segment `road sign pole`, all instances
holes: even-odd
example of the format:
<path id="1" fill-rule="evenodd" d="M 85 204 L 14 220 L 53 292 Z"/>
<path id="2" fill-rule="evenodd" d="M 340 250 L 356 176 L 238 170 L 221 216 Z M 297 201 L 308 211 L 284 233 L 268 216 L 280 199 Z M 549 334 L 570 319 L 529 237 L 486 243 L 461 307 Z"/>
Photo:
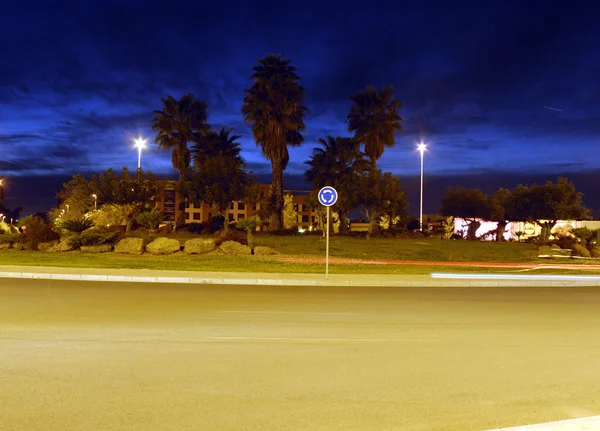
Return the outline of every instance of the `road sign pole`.
<path id="1" fill-rule="evenodd" d="M 326 220 L 327 218 L 326 227 L 326 279 L 328 279 L 328 275 L 329 257 L 329 233 L 330 213 L 330 208 L 331 207 L 327 206 L 327 215 Z"/>

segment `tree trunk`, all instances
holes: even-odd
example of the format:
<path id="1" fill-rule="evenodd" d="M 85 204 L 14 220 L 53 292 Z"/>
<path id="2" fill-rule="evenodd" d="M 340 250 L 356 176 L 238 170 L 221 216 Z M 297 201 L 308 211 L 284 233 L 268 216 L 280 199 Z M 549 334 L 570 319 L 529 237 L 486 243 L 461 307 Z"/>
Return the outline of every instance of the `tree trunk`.
<path id="1" fill-rule="evenodd" d="M 476 232 L 479 228 L 481 225 L 481 223 L 477 221 L 471 221 L 468 226 L 467 233 L 467 240 L 473 241 L 477 240 L 476 233 Z"/>
<path id="2" fill-rule="evenodd" d="M 374 207 L 370 207 L 369 230 L 367 234 L 366 239 L 370 239 L 372 234 L 376 233 L 377 225 L 377 220 L 378 216 Z M 371 171 L 370 173 L 372 184 L 370 185 L 375 186 L 376 184 L 376 177 L 377 171 L 376 164 L 377 160 L 375 158 L 371 158 L 370 163 L 371 161 Z"/>
<path id="3" fill-rule="evenodd" d="M 220 208 L 220 213 L 223 215 L 224 219 L 223 225 L 223 229 L 221 233 L 221 237 L 226 237 L 229 231 L 229 206 L 224 207 L 226 208 Z"/>
<path id="4" fill-rule="evenodd" d="M 185 224 L 185 199 L 182 191 L 183 187 L 184 175 L 185 175 L 183 170 L 179 170 L 179 182 L 176 187 L 176 211 L 177 217 L 176 215 L 174 222 L 175 226 L 174 227 L 176 231 L 177 226 Z"/>
<path id="5" fill-rule="evenodd" d="M 496 242 L 503 242 L 504 240 L 504 235 L 507 222 L 504 220 L 498 222 L 496 233 Z"/>
<path id="6" fill-rule="evenodd" d="M 252 251 L 252 254 L 254 251 L 254 247 L 253 230 L 252 228 L 248 228 L 247 231 L 247 245 L 249 246 Z"/>
<path id="7" fill-rule="evenodd" d="M 132 218 L 127 220 L 126 229 L 125 233 L 128 234 L 130 233 L 132 225 L 133 225 L 134 219 L 135 218 Z"/>
<path id="8" fill-rule="evenodd" d="M 338 214 L 340 222 L 339 230 L 339 234 L 342 235 L 348 235 L 349 232 L 346 215 L 344 210 L 338 210 Z"/>
<path id="9" fill-rule="evenodd" d="M 271 194 L 272 212 L 270 218 L 269 230 L 274 231 L 281 230 L 283 223 L 283 209 L 284 205 L 283 190 L 283 171 L 281 163 L 281 160 L 272 159 L 272 175 Z"/>
<path id="10" fill-rule="evenodd" d="M 546 222 L 542 223 L 538 221 L 535 222 L 542 228 L 540 235 L 540 245 L 545 245 L 548 243 L 550 234 L 552 229 L 556 223 L 555 221 Z"/>

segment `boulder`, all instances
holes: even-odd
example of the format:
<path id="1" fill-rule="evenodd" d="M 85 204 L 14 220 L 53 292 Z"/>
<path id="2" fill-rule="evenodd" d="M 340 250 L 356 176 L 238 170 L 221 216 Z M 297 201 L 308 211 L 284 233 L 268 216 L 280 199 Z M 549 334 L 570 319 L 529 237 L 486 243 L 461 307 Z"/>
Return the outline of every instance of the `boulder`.
<path id="1" fill-rule="evenodd" d="M 225 241 L 220 245 L 219 249 L 227 255 L 237 256 L 238 255 L 251 255 L 252 253 L 250 247 L 246 245 L 242 245 L 241 243 L 234 241 Z"/>
<path id="2" fill-rule="evenodd" d="M 75 250 L 74 244 L 73 246 L 71 243 L 70 237 L 66 239 L 63 239 L 53 247 L 47 251 L 60 252 L 66 252 Z"/>
<path id="3" fill-rule="evenodd" d="M 179 241 L 175 239 L 171 239 L 163 237 L 159 237 L 150 243 L 146 247 L 146 251 L 152 254 L 157 255 L 165 255 L 172 254 L 180 250 L 181 247 Z"/>
<path id="4" fill-rule="evenodd" d="M 214 250 L 217 248 L 214 238 L 197 238 L 195 239 L 187 240 L 184 245 L 184 252 L 188 254 L 203 254 Z"/>
<path id="5" fill-rule="evenodd" d="M 118 254 L 124 254 L 139 255 L 143 253 L 144 249 L 144 244 L 142 238 L 129 237 L 121 239 L 114 247 L 114 252 Z"/>
<path id="6" fill-rule="evenodd" d="M 111 244 L 102 244 L 104 245 L 85 246 L 81 246 L 81 252 L 88 253 L 104 253 L 109 252 L 113 249 Z"/>
<path id="7" fill-rule="evenodd" d="M 22 242 L 17 242 L 13 244 L 13 249 L 18 250 L 24 250 L 25 248 L 25 244 Z"/>
<path id="8" fill-rule="evenodd" d="M 572 252 L 572 256 L 581 257 L 587 257 L 587 258 L 591 257 L 591 254 L 589 250 L 588 250 L 583 246 L 579 244 L 575 244 L 573 247 Z"/>
<path id="9" fill-rule="evenodd" d="M 595 247 L 590 250 L 591 257 L 596 258 L 600 258 L 600 248 L 596 247 Z"/>
<path id="10" fill-rule="evenodd" d="M 275 255 L 279 254 L 279 252 L 270 247 L 264 246 L 256 246 L 254 249 L 254 255 Z"/>
<path id="11" fill-rule="evenodd" d="M 12 248 L 12 244 L 8 242 L 4 243 L 0 243 L 0 251 L 7 250 L 11 248 Z"/>

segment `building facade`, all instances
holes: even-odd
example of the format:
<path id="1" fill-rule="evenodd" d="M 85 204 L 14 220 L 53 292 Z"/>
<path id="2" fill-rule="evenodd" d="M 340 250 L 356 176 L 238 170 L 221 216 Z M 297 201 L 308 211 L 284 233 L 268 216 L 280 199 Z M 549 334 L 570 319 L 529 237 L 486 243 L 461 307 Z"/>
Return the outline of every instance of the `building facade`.
<path id="1" fill-rule="evenodd" d="M 185 223 L 208 223 L 212 217 L 216 215 L 212 207 L 204 203 L 180 202 L 178 194 L 176 193 L 177 181 L 172 180 L 158 181 L 160 192 L 156 207 L 158 210 L 162 211 L 167 221 L 175 221 L 179 216 L 183 210 Z M 307 204 L 309 191 L 291 190 L 284 190 L 284 195 L 292 195 L 293 199 L 294 209 L 298 214 L 296 226 L 299 230 L 310 230 L 319 223 L 319 218 L 318 213 Z M 243 219 L 247 219 L 260 212 L 260 202 L 232 201 L 230 204 L 228 218 L 229 223 L 233 223 Z M 258 184 L 259 190 L 265 197 L 269 192 L 270 185 L 266 184 Z M 264 226 L 256 229 L 267 229 Z"/>

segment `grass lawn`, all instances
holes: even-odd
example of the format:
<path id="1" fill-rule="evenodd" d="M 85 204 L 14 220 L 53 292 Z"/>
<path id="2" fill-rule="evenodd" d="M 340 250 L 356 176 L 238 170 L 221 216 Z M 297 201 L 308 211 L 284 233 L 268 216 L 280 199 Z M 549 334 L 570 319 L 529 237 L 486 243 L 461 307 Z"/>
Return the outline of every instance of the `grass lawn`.
<path id="1" fill-rule="evenodd" d="M 9 250 L 0 252 L 0 264 L 9 265 L 76 267 L 85 268 L 116 268 L 199 271 L 273 272 L 294 273 L 324 273 L 324 263 L 292 262 L 280 262 L 277 256 L 227 256 L 214 253 L 203 255 L 188 255 L 183 253 L 167 256 L 154 256 L 147 253 L 140 256 L 118 255 L 113 253 L 93 254 L 77 252 L 59 253 Z M 537 246 L 532 244 L 453 241 L 444 241 L 437 239 L 411 240 L 393 239 L 367 239 L 340 237 L 330 237 L 330 259 L 344 258 L 377 261 L 420 261 L 534 263 L 542 264 L 559 263 L 537 260 Z M 330 263 L 330 273 L 367 274 L 428 274 L 432 272 L 515 272 L 519 268 L 476 268 L 424 265 L 397 265 Z M 272 247 L 280 252 L 282 257 L 325 259 L 325 241 L 318 236 L 279 236 L 262 234 L 255 237 L 255 244 Z M 187 239 L 199 237 L 192 235 L 171 235 L 184 243 Z M 560 263 L 574 264 L 580 262 L 568 260 Z M 589 273 L 582 264 L 581 273 Z M 544 270 L 541 272 L 551 272 L 557 270 Z"/>

